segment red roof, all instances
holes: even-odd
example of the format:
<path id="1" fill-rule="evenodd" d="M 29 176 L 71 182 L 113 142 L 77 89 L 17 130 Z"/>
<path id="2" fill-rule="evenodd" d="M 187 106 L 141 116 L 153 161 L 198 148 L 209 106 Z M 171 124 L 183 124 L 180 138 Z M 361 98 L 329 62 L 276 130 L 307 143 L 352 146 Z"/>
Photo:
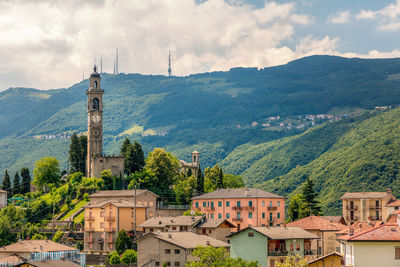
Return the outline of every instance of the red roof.
<path id="1" fill-rule="evenodd" d="M 400 199 L 396 200 L 395 200 L 391 202 L 390 202 L 385 206 L 389 207 L 393 207 L 400 206 Z"/>
<path id="2" fill-rule="evenodd" d="M 333 222 L 325 218 L 318 216 L 310 216 L 287 224 L 288 227 L 299 227 L 306 230 L 310 230 L 331 231 L 340 231 L 348 228 L 344 225 L 339 223 Z"/>
<path id="3" fill-rule="evenodd" d="M 400 226 L 396 224 L 384 224 L 379 226 L 378 226 L 354 235 L 352 236 L 343 236 L 337 239 L 341 239 L 349 241 L 387 241 L 400 242 Z"/>

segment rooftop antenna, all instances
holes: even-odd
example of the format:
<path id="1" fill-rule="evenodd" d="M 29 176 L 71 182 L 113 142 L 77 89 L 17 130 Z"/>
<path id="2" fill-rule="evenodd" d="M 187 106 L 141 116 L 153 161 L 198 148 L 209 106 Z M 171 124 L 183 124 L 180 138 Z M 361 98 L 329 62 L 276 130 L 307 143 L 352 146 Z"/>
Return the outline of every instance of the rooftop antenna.
<path id="1" fill-rule="evenodd" d="M 115 70 L 115 74 L 118 74 L 118 70 L 119 72 L 118 67 L 118 63 L 119 65 L 118 58 L 118 48 L 116 48 L 116 57 Z"/>
<path id="2" fill-rule="evenodd" d="M 170 77 L 172 75 L 171 64 L 171 55 L 169 50 L 168 63 L 168 76 Z"/>
<path id="3" fill-rule="evenodd" d="M 114 58 L 113 72 L 114 76 L 116 73 L 115 69 L 116 71 L 116 66 L 115 62 L 116 63 Z"/>

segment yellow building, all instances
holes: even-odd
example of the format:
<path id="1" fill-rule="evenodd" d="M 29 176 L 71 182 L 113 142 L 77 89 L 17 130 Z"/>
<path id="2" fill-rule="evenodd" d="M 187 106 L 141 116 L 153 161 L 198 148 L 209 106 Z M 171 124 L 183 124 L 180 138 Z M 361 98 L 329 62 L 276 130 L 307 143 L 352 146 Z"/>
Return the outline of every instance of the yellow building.
<path id="1" fill-rule="evenodd" d="M 342 254 L 336 252 L 332 252 L 334 253 L 331 253 L 316 259 L 308 262 L 308 267 L 321 267 L 325 266 L 334 267 L 340 267 L 342 266 L 343 256 Z"/>
<path id="2" fill-rule="evenodd" d="M 370 222 L 385 221 L 390 213 L 391 209 L 388 205 L 397 199 L 392 195 L 390 188 L 385 192 L 361 192 L 345 193 L 341 198 L 343 202 L 343 216 L 348 224 L 352 224 L 358 221 L 363 222 Z"/>
<path id="3" fill-rule="evenodd" d="M 98 202 L 90 202 L 85 207 L 84 251 L 111 251 L 115 250 L 115 241 L 119 231 L 124 230 L 128 232 L 134 230 L 135 226 L 135 218 L 136 220 L 136 227 L 147 220 L 146 211 L 147 207 L 140 204 L 136 204 L 136 219 L 135 216 L 135 204 L 132 202 L 120 199 L 121 200 L 105 200 Z M 136 230 L 142 230 L 138 226 Z"/>

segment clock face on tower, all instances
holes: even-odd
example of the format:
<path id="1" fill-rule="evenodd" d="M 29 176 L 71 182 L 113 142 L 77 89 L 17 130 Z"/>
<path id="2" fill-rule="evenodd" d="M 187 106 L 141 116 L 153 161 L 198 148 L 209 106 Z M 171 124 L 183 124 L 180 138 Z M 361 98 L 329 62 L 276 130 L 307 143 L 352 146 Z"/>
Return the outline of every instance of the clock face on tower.
<path id="1" fill-rule="evenodd" d="M 97 123 L 99 123 L 101 120 L 101 116 L 96 114 L 97 115 L 93 115 L 92 118 L 92 122 Z"/>

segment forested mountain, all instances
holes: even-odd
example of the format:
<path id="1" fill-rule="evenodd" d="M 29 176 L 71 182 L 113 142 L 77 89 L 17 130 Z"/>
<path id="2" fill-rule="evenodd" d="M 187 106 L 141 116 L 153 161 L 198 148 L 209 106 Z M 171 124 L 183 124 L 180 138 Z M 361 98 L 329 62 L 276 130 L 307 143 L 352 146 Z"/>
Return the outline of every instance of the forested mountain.
<path id="1" fill-rule="evenodd" d="M 292 179 L 296 167 L 304 169 L 333 148 L 347 134 L 354 130 L 356 123 L 369 115 L 327 124 L 321 127 L 317 125 L 304 133 L 310 125 L 302 122 L 307 114 L 327 114 L 342 115 L 351 110 L 372 110 L 376 106 L 397 106 L 400 102 L 400 59 L 352 59 L 329 56 L 313 56 L 294 61 L 285 65 L 261 69 L 251 68 L 234 68 L 229 71 L 198 74 L 182 77 L 170 77 L 134 74 L 102 75 L 102 87 L 105 91 L 104 100 L 104 123 L 105 149 L 107 153 L 118 153 L 120 144 L 126 134 L 142 143 L 146 153 L 155 147 L 164 147 L 180 158 L 188 160 L 192 150 L 196 149 L 201 152 L 201 163 L 203 167 L 219 162 L 231 153 L 222 163 L 229 172 L 242 173 L 248 180 L 249 184 L 262 183 L 276 177 Z M 86 92 L 89 81 L 85 80 L 68 88 L 45 91 L 23 88 L 12 88 L 0 93 L 0 174 L 7 168 L 12 172 L 24 166 L 32 167 L 34 162 L 42 156 L 57 156 L 65 169 L 69 140 L 64 138 L 73 132 L 82 133 L 86 131 Z M 280 193 L 288 193 L 293 189 L 289 186 L 274 187 L 278 183 L 271 181 L 264 185 Z M 269 125 L 268 117 L 279 117 L 285 127 Z M 321 189 L 325 188 L 319 183 Z"/>

